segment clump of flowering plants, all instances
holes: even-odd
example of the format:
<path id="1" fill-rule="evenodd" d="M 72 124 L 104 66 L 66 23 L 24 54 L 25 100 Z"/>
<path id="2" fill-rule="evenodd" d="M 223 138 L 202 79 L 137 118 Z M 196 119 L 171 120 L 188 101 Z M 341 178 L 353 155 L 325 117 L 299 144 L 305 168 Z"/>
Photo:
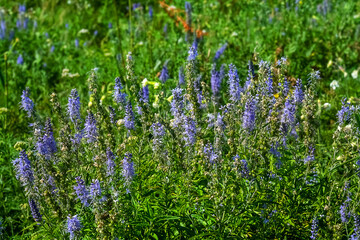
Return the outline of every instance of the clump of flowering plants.
<path id="1" fill-rule="evenodd" d="M 216 236 L 220 238 L 293 238 L 332 236 L 340 233 L 358 237 L 358 218 L 353 184 L 358 178 L 359 166 L 354 163 L 358 147 L 357 109 L 345 101 L 338 115 L 340 128 L 334 133 L 336 157 L 327 156 L 319 150 L 317 130 L 317 117 L 320 112 L 317 105 L 316 86 L 320 78 L 319 71 L 311 72 L 306 82 L 288 77 L 287 69 L 289 62 L 285 57 L 273 64 L 265 61 L 249 62 L 247 76 L 243 82 L 236 66 L 232 64 L 219 66 L 215 64 L 226 47 L 216 54 L 210 73 L 201 75 L 199 68 L 198 44 L 195 40 L 189 50 L 184 69 L 180 68 L 178 85 L 172 89 L 165 89 L 161 82 L 141 81 L 134 70 L 135 59 L 130 52 L 127 56 L 126 78 L 115 78 L 112 96 L 113 101 L 104 101 L 99 92 L 97 68 L 91 71 L 88 80 L 90 100 L 86 105 L 76 89 L 71 90 L 66 105 L 61 105 L 55 93 L 51 94 L 52 118 L 41 119 L 31 98 L 29 89 L 24 90 L 21 101 L 21 107 L 27 114 L 33 134 L 27 145 L 13 162 L 17 176 L 24 189 L 34 221 L 50 236 L 65 236 L 71 239 L 114 239 L 183 238 Z M 167 66 L 158 81 L 167 82 Z M 348 180 L 346 186 L 339 186 L 339 178 Z M 334 159 L 326 165 L 317 159 Z"/>

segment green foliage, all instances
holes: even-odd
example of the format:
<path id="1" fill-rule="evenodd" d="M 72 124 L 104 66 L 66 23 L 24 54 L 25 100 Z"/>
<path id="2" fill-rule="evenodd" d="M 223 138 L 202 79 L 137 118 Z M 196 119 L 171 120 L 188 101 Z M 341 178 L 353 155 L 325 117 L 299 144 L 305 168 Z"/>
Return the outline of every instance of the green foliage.
<path id="1" fill-rule="evenodd" d="M 215 53 L 226 41 L 228 46 L 218 63 L 238 65 L 241 84 L 246 81 L 248 59 L 258 62 L 262 59 L 275 62 L 285 55 L 288 59 L 287 72 L 289 80 L 294 87 L 297 78 L 302 78 L 306 84 L 311 69 L 320 70 L 322 79 L 317 84 L 318 97 L 311 104 L 317 111 L 319 124 L 310 137 L 316 144 L 316 173 L 307 165 L 297 164 L 307 155 L 307 144 L 291 145 L 281 152 L 287 163 L 272 177 L 270 173 L 275 171 L 276 158 L 265 152 L 270 146 L 268 139 L 255 137 L 247 141 L 253 144 L 251 149 L 244 148 L 239 133 L 229 133 L 230 144 L 224 146 L 224 164 L 219 172 L 206 170 L 204 157 L 197 152 L 193 157 L 196 161 L 188 166 L 191 171 L 183 173 L 185 154 L 180 146 L 179 133 L 172 129 L 167 121 L 170 115 L 168 98 L 172 96 L 171 90 L 178 86 L 178 71 L 185 63 L 188 48 L 192 41 L 186 42 L 184 28 L 167 14 L 157 1 L 141 1 L 142 8 L 132 9 L 132 1 L 89 1 L 85 0 L 67 1 L 25 1 L 26 9 L 25 15 L 29 20 L 27 29 L 18 29 L 15 22 L 21 18 L 16 1 L 2 3 L 0 19 L 6 22 L 6 39 L 0 39 L 0 93 L 0 178 L 0 215 L 4 229 L 3 239 L 48 239 L 65 237 L 66 219 L 50 211 L 44 217 L 50 222 L 41 226 L 33 221 L 26 196 L 15 175 L 11 162 L 21 149 L 34 150 L 28 140 L 31 136 L 25 113 L 19 110 L 20 97 L 23 89 L 29 86 L 40 120 L 50 115 L 56 130 L 64 126 L 51 103 L 51 93 L 55 92 L 61 106 L 65 106 L 71 89 L 78 88 L 83 108 L 96 109 L 98 104 L 111 105 L 115 77 L 119 76 L 131 100 L 135 102 L 142 81 L 146 77 L 151 93 L 149 102 L 158 106 L 150 109 L 146 119 L 136 120 L 145 126 L 137 129 L 132 139 L 124 131 L 113 136 L 119 146 L 117 154 L 122 156 L 127 151 L 132 151 L 138 170 L 132 193 L 121 196 L 121 201 L 131 219 L 126 219 L 125 227 L 115 220 L 109 227 L 113 237 L 120 232 L 125 238 L 158 239 L 176 238 L 183 239 L 225 239 L 229 238 L 280 239 L 299 239 L 310 236 L 312 216 L 324 215 L 320 221 L 321 238 L 325 239 L 350 237 L 353 224 L 341 224 L 338 207 L 347 199 L 343 190 L 345 182 L 358 183 L 356 168 L 358 139 L 350 137 L 345 126 L 337 132 L 336 115 L 341 106 L 340 100 L 346 96 L 353 105 L 359 104 L 359 67 L 360 1 L 329 1 L 328 13 L 316 11 L 324 1 L 232 1 L 192 1 L 193 27 L 207 31 L 199 46 L 198 67 L 204 83 L 204 95 L 210 95 L 211 70 Z M 169 150 L 176 168 L 171 170 L 159 164 L 152 154 L 150 126 L 155 120 L 164 122 L 170 135 L 165 138 L 165 148 Z M 261 166 L 257 170 L 250 173 L 255 180 L 250 185 L 234 171 L 231 158 L 236 154 Z M 69 192 L 74 209 L 82 213 L 83 235 L 90 239 L 98 237 L 92 211 L 80 208 L 73 195 Z M 97 98 L 89 94 L 86 81 L 93 68 L 97 68 Z M 130 50 L 136 63 L 134 67 L 135 77 L 131 83 L 126 78 L 126 56 Z M 170 79 L 161 85 L 158 77 L 165 62 L 168 66 Z M 173 0 L 170 4 L 181 10 L 179 14 L 185 19 L 184 0 Z M 223 82 L 219 105 L 227 104 L 227 84 Z M 358 186 L 354 183 L 350 188 L 353 202 L 359 201 Z M 360 127 L 360 117 L 356 113 L 351 121 L 353 128 Z M 204 129 L 201 136 L 207 136 L 201 146 L 216 135 Z M 88 183 L 100 173 L 91 171 L 86 177 Z M 332 90 L 330 83 L 335 79 L 340 86 Z M 60 174 L 67 166 L 60 166 L 53 171 Z M 154 15 L 152 19 L 148 15 L 149 6 L 153 7 Z M 23 58 L 24 64 L 16 64 L 20 53 Z M 75 183 L 74 179 L 66 188 L 71 190 Z M 13 28 L 15 32 L 14 38 L 8 39 Z M 238 129 L 241 123 L 234 123 L 233 129 Z M 333 133 L 338 134 L 333 145 Z M 356 213 L 358 204 L 351 208 Z M 74 46 L 77 38 L 80 46 Z M 116 212 L 108 212 L 115 218 Z M 191 99 L 196 105 L 196 96 Z M 163 30 L 167 24 L 167 33 Z M 314 181 L 310 185 L 305 181 Z"/>

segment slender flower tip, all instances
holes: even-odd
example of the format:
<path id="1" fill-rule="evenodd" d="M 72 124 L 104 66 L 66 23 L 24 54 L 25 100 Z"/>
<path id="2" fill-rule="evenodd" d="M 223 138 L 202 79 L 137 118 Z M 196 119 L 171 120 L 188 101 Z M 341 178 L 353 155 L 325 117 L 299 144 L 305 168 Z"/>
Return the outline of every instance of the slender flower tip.
<path id="1" fill-rule="evenodd" d="M 25 151 L 26 150 L 22 150 L 19 155 L 19 158 L 15 159 L 13 162 L 16 172 L 16 178 L 19 179 L 23 186 L 29 185 L 29 184 L 33 183 L 34 179 L 33 172 L 31 166 L 31 164 Z"/>
<path id="2" fill-rule="evenodd" d="M 191 46 L 189 49 L 188 54 L 188 56 L 187 60 L 190 61 L 191 61 L 195 60 L 198 54 L 197 49 L 195 46 Z"/>
<path id="3" fill-rule="evenodd" d="M 70 234 L 70 238 L 71 240 L 76 238 L 76 237 L 80 232 L 82 228 L 82 225 L 79 219 L 76 214 L 72 218 L 70 214 L 67 218 L 68 218 L 67 223 L 67 230 Z"/>
<path id="4" fill-rule="evenodd" d="M 126 97 L 127 97 L 126 93 L 122 93 L 121 91 L 123 88 L 119 77 L 116 77 L 115 80 L 114 92 L 113 94 L 115 101 L 119 104 L 125 105 L 126 103 Z"/>
<path id="5" fill-rule="evenodd" d="M 114 153 L 112 152 L 110 148 L 107 148 L 106 154 L 107 156 L 107 174 L 108 176 L 112 176 L 115 172 L 115 169 L 116 165 L 114 161 L 115 157 Z"/>
<path id="6" fill-rule="evenodd" d="M 282 58 L 278 60 L 276 65 L 279 66 L 285 65 L 287 61 L 287 58 L 285 57 L 280 57 Z"/>
<path id="7" fill-rule="evenodd" d="M 215 55 L 214 60 L 215 61 L 221 57 L 221 54 L 222 56 L 224 52 L 227 47 L 228 44 L 226 43 L 224 44 L 223 45 L 220 49 L 218 49 Z"/>
<path id="8" fill-rule="evenodd" d="M 97 124 L 96 120 L 94 116 L 90 111 L 86 119 L 85 126 L 85 130 L 84 128 L 85 134 L 85 138 L 86 138 L 88 143 L 91 143 L 96 141 L 98 136 Z"/>
<path id="9" fill-rule="evenodd" d="M 89 198 L 89 193 L 87 189 L 86 188 L 84 180 L 82 180 L 80 176 L 79 176 L 75 178 L 77 183 L 77 185 L 73 187 L 77 195 L 77 199 L 79 199 L 82 204 L 84 204 L 85 207 L 89 206 L 89 202 L 88 204 Z"/>
<path id="10" fill-rule="evenodd" d="M 72 89 L 71 92 L 71 93 L 68 99 L 68 104 L 67 108 L 68 112 L 70 118 L 73 123 L 77 124 L 77 121 L 80 120 L 81 116 L 80 115 L 80 98 L 76 89 Z"/>
<path id="11" fill-rule="evenodd" d="M 23 92 L 21 96 L 20 108 L 27 112 L 29 118 L 30 116 L 31 118 L 33 111 L 34 105 L 33 101 L 29 98 L 30 94 L 28 86 Z"/>
<path id="12" fill-rule="evenodd" d="M 133 60 L 132 57 L 132 53 L 130 50 L 127 55 L 127 59 L 129 60 Z"/>
<path id="13" fill-rule="evenodd" d="M 179 70 L 179 85 L 181 85 L 185 83 L 184 68 L 181 66 Z"/>
<path id="14" fill-rule="evenodd" d="M 153 18 L 153 10 L 152 6 L 149 6 L 148 11 L 149 9 L 148 14 L 149 12 L 149 17 L 152 18 Z"/>
<path id="15" fill-rule="evenodd" d="M 18 65 L 22 65 L 24 62 L 22 54 L 19 54 L 18 58 L 17 59 L 17 63 Z"/>
<path id="16" fill-rule="evenodd" d="M 135 119 L 131 103 L 129 100 L 127 104 L 125 107 L 125 114 L 124 123 L 125 127 L 129 130 L 135 129 Z"/>
<path id="17" fill-rule="evenodd" d="M 19 12 L 21 13 L 25 13 L 26 9 L 26 5 L 24 4 L 20 4 L 19 7 Z"/>
<path id="18" fill-rule="evenodd" d="M 41 215 L 39 210 L 37 206 L 35 201 L 33 199 L 29 199 L 28 204 L 29 202 L 30 209 L 33 217 L 36 222 L 41 222 L 42 220 L 42 215 Z"/>
<path id="19" fill-rule="evenodd" d="M 160 79 L 162 83 L 164 83 L 169 79 L 169 75 L 168 70 L 166 65 L 165 63 L 163 67 L 160 75 L 159 78 Z"/>
<path id="20" fill-rule="evenodd" d="M 126 183 L 130 183 L 132 179 L 135 174 L 134 165 L 132 161 L 131 162 L 132 156 L 132 154 L 128 152 L 127 152 L 123 160 L 123 171 L 122 173 Z"/>
<path id="21" fill-rule="evenodd" d="M 140 101 L 145 102 L 143 103 L 148 103 L 149 101 L 149 89 L 148 85 L 144 86 L 142 89 L 142 91 L 140 91 Z"/>
<path id="22" fill-rule="evenodd" d="M 321 78 L 320 75 L 320 71 L 314 71 L 310 73 L 310 77 L 314 79 L 319 80 Z"/>
<path id="23" fill-rule="evenodd" d="M 101 192 L 100 181 L 97 179 L 92 182 L 94 183 L 91 183 L 90 190 L 90 196 L 94 199 L 100 196 L 101 196 Z"/>
<path id="24" fill-rule="evenodd" d="M 191 11 L 191 4 L 190 3 L 186 1 L 185 3 L 185 7 L 186 11 Z"/>

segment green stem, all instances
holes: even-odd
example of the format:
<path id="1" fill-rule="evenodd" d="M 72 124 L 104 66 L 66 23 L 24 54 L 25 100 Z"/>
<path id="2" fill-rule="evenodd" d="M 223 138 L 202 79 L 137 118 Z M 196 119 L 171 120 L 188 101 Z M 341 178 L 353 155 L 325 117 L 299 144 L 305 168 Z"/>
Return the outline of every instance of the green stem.
<path id="1" fill-rule="evenodd" d="M 115 0 L 114 2 L 113 0 L 115 10 L 115 14 L 117 27 L 117 31 L 118 39 L 119 43 L 118 48 L 120 52 L 121 56 L 121 60 L 123 68 L 125 66 L 125 62 L 122 48 L 122 44 L 121 39 L 122 41 L 121 34 L 120 25 L 119 20 L 118 7 Z M 120 67 L 118 67 L 119 73 L 121 76 L 122 74 Z M 118 63 L 117 66 L 119 66 Z"/>
<path id="2" fill-rule="evenodd" d="M 6 130 L 7 126 L 8 110 L 8 74 L 7 67 L 8 69 L 7 62 L 7 57 L 6 52 L 4 56 L 5 60 L 5 83 L 6 99 L 6 106 L 5 123 L 4 127 Z"/>
<path id="3" fill-rule="evenodd" d="M 129 9 L 129 24 L 130 40 L 130 48 L 132 52 L 133 45 L 133 41 L 132 28 L 132 23 L 131 25 L 132 18 L 132 11 L 131 0 L 128 1 L 129 7 L 128 5 Z"/>

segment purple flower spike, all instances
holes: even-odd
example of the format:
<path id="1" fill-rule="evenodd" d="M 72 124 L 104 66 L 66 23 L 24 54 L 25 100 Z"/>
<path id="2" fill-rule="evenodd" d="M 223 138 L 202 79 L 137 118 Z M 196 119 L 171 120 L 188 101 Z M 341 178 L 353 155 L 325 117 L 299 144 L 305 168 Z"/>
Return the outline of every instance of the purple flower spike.
<path id="1" fill-rule="evenodd" d="M 28 117 L 31 117 L 33 113 L 34 105 L 33 101 L 29 98 L 30 94 L 29 92 L 29 88 L 27 87 L 24 91 L 23 89 L 23 94 L 21 96 L 21 100 L 20 104 L 21 106 L 20 108 L 26 111 L 28 115 Z"/>
<path id="2" fill-rule="evenodd" d="M 302 88 L 302 84 L 301 79 L 297 79 L 296 85 L 294 91 L 294 100 L 295 104 L 301 104 L 304 98 L 304 94 Z"/>
<path id="3" fill-rule="evenodd" d="M 160 76 L 159 75 L 159 79 L 160 79 L 162 83 L 164 83 L 169 79 L 169 75 L 168 70 L 166 65 L 163 66 Z"/>
<path id="4" fill-rule="evenodd" d="M 21 5 L 20 3 L 19 8 L 19 13 L 25 13 L 26 9 L 25 3 L 24 5 Z"/>
<path id="5" fill-rule="evenodd" d="M 36 222 L 41 222 L 42 220 L 42 215 L 41 215 L 39 210 L 34 200 L 33 199 L 29 199 L 28 204 L 29 202 L 30 209 L 33 217 Z"/>
<path id="6" fill-rule="evenodd" d="M 134 113 L 132 107 L 131 102 L 129 101 L 126 106 L 125 111 L 125 116 L 124 121 L 125 127 L 129 130 L 135 129 L 135 120 Z"/>
<path id="7" fill-rule="evenodd" d="M 214 61 L 216 61 L 222 56 L 224 52 L 227 47 L 228 44 L 226 42 L 221 48 L 217 50 L 216 55 L 215 53 Z"/>
<path id="8" fill-rule="evenodd" d="M 115 83 L 113 96 L 115 101 L 119 104 L 120 104 L 124 106 L 126 103 L 126 94 L 121 92 L 121 91 L 123 88 L 121 84 L 120 78 L 118 77 L 116 78 L 115 79 Z"/>
<path id="9" fill-rule="evenodd" d="M 161 148 L 163 144 L 163 136 L 166 134 L 164 126 L 160 123 L 159 122 L 152 124 L 151 128 L 153 132 L 153 151 L 155 151 Z"/>
<path id="10" fill-rule="evenodd" d="M 45 159 L 49 160 L 53 154 L 57 152 L 56 142 L 54 137 L 53 135 L 53 131 L 50 118 L 49 117 L 45 123 L 45 130 L 43 136 L 40 137 L 37 142 L 37 147 L 38 153 L 44 156 L 46 158 Z"/>
<path id="11" fill-rule="evenodd" d="M 140 91 L 140 101 L 144 103 L 148 103 L 149 101 L 149 88 L 147 84 L 146 86 L 142 88 L 142 91 Z"/>
<path id="12" fill-rule="evenodd" d="M 212 145 L 210 144 L 206 144 L 203 151 L 205 156 L 209 161 L 212 164 L 214 164 L 217 160 L 219 156 L 216 154 L 214 150 Z"/>
<path id="13" fill-rule="evenodd" d="M 31 164 L 25 151 L 23 149 L 18 156 L 20 157 L 14 160 L 13 161 L 13 165 L 15 169 L 16 173 L 16 178 L 21 182 L 24 187 L 33 183 L 34 179 L 33 170 L 32 172 Z"/>
<path id="14" fill-rule="evenodd" d="M 287 134 L 290 129 L 294 126 L 295 122 L 295 105 L 292 104 L 292 100 L 288 98 L 285 103 L 285 108 L 284 106 L 283 112 L 281 116 L 280 123 L 281 123 L 280 128 L 284 136 Z"/>
<path id="15" fill-rule="evenodd" d="M 116 114 L 115 109 L 110 106 L 109 105 L 110 118 L 110 122 L 113 124 L 115 124 L 116 120 L 115 117 L 116 119 Z"/>
<path id="16" fill-rule="evenodd" d="M 181 66 L 179 70 L 179 85 L 181 85 L 185 84 L 185 81 L 184 68 Z"/>
<path id="17" fill-rule="evenodd" d="M 233 157 L 234 162 L 238 165 L 239 166 L 237 166 L 240 173 L 243 178 L 248 178 L 250 173 L 250 170 L 249 172 L 247 161 L 244 159 L 240 160 L 240 159 L 239 155 L 237 155 Z"/>
<path id="18" fill-rule="evenodd" d="M 211 72 L 211 89 L 214 96 L 217 96 L 219 94 L 221 86 L 222 78 L 223 80 L 224 75 L 223 70 L 224 72 L 224 65 L 222 65 L 220 71 L 216 71 L 215 66 L 213 68 Z"/>
<path id="19" fill-rule="evenodd" d="M 3 20 L 1 20 L 0 23 L 0 39 L 5 39 L 6 35 L 6 22 Z"/>
<path id="20" fill-rule="evenodd" d="M 18 65 L 22 65 L 24 62 L 22 54 L 19 54 L 18 58 L 17 59 L 17 63 Z"/>
<path id="21" fill-rule="evenodd" d="M 149 6 L 149 16 L 151 20 L 153 17 L 153 7 L 151 6 Z"/>
<path id="22" fill-rule="evenodd" d="M 89 193 L 87 189 L 86 188 L 84 180 L 83 181 L 80 177 L 76 177 L 77 184 L 78 185 L 74 186 L 74 190 L 76 191 L 77 197 L 80 201 L 85 207 L 89 206 L 89 202 L 90 198 L 89 197 Z"/>
<path id="23" fill-rule="evenodd" d="M 246 103 L 245 106 L 245 110 L 243 116 L 243 128 L 247 130 L 249 134 L 251 132 L 252 132 L 255 127 L 256 107 L 256 100 L 251 97 Z"/>
<path id="24" fill-rule="evenodd" d="M 183 128 L 184 126 L 184 134 L 183 138 L 185 142 L 185 146 L 192 146 L 195 144 L 196 140 L 196 134 L 197 132 L 196 123 L 192 118 L 188 117 L 186 117 L 184 123 Z"/>
<path id="25" fill-rule="evenodd" d="M 342 100 L 342 105 L 341 110 L 339 110 L 337 114 L 338 120 L 339 125 L 342 125 L 350 121 L 350 119 L 352 115 L 352 109 L 350 105 L 350 103 L 348 103 L 346 98 L 345 98 L 343 99 Z"/>
<path id="26" fill-rule="evenodd" d="M 193 45 L 194 46 L 191 46 L 188 52 L 188 56 L 187 60 L 190 61 L 194 61 L 196 58 L 198 54 L 197 49 L 197 47 Z"/>
<path id="27" fill-rule="evenodd" d="M 267 86 L 267 93 L 270 95 L 268 96 L 272 96 L 273 92 L 273 78 L 271 72 L 271 70 L 269 70 L 267 82 L 266 80 L 265 82 Z"/>
<path id="28" fill-rule="evenodd" d="M 176 128 L 177 127 L 181 124 L 183 117 L 184 99 L 182 92 L 183 90 L 180 88 L 176 88 L 172 90 L 173 98 L 171 102 L 171 110 L 170 108 L 171 113 L 174 118 L 174 121 L 172 122 L 172 126 Z"/>
<path id="29" fill-rule="evenodd" d="M 82 228 L 82 225 L 76 214 L 72 218 L 70 214 L 67 218 L 68 218 L 67 223 L 67 232 L 71 233 L 70 234 L 70 239 L 72 240 L 76 238 L 79 234 Z"/>
<path id="30" fill-rule="evenodd" d="M 80 115 L 80 99 L 78 93 L 76 89 L 72 89 L 70 96 L 68 99 L 68 103 L 67 108 L 69 116 L 72 122 L 76 125 L 81 118 Z"/>
<path id="31" fill-rule="evenodd" d="M 101 190 L 100 183 L 98 179 L 96 179 L 92 184 L 91 182 L 90 191 L 90 195 L 92 199 L 96 199 L 96 198 L 101 196 Z"/>
<path id="32" fill-rule="evenodd" d="M 107 148 L 106 154 L 107 156 L 107 163 L 106 161 L 107 167 L 107 175 L 110 176 L 114 175 L 115 171 L 115 167 L 116 165 L 114 161 L 115 157 L 115 156 L 111 150 L 109 149 L 111 148 Z"/>
<path id="33" fill-rule="evenodd" d="M 239 79 L 236 67 L 232 64 L 230 64 L 229 67 L 228 78 L 229 76 L 229 86 L 230 100 L 234 102 L 240 100 L 241 96 L 240 94 L 242 90 L 239 84 Z"/>
<path id="34" fill-rule="evenodd" d="M 98 132 L 96 125 L 97 123 L 94 116 L 90 111 L 86 119 L 85 124 L 85 130 L 84 128 L 85 134 L 85 138 L 87 138 L 87 142 L 90 143 L 94 142 L 97 140 Z"/>
<path id="35" fill-rule="evenodd" d="M 126 153 L 124 158 L 123 161 L 123 170 L 122 174 L 125 180 L 125 182 L 129 184 L 130 183 L 132 179 L 135 174 L 134 165 L 132 161 L 131 162 L 132 156 L 132 154 L 130 153 Z"/>

